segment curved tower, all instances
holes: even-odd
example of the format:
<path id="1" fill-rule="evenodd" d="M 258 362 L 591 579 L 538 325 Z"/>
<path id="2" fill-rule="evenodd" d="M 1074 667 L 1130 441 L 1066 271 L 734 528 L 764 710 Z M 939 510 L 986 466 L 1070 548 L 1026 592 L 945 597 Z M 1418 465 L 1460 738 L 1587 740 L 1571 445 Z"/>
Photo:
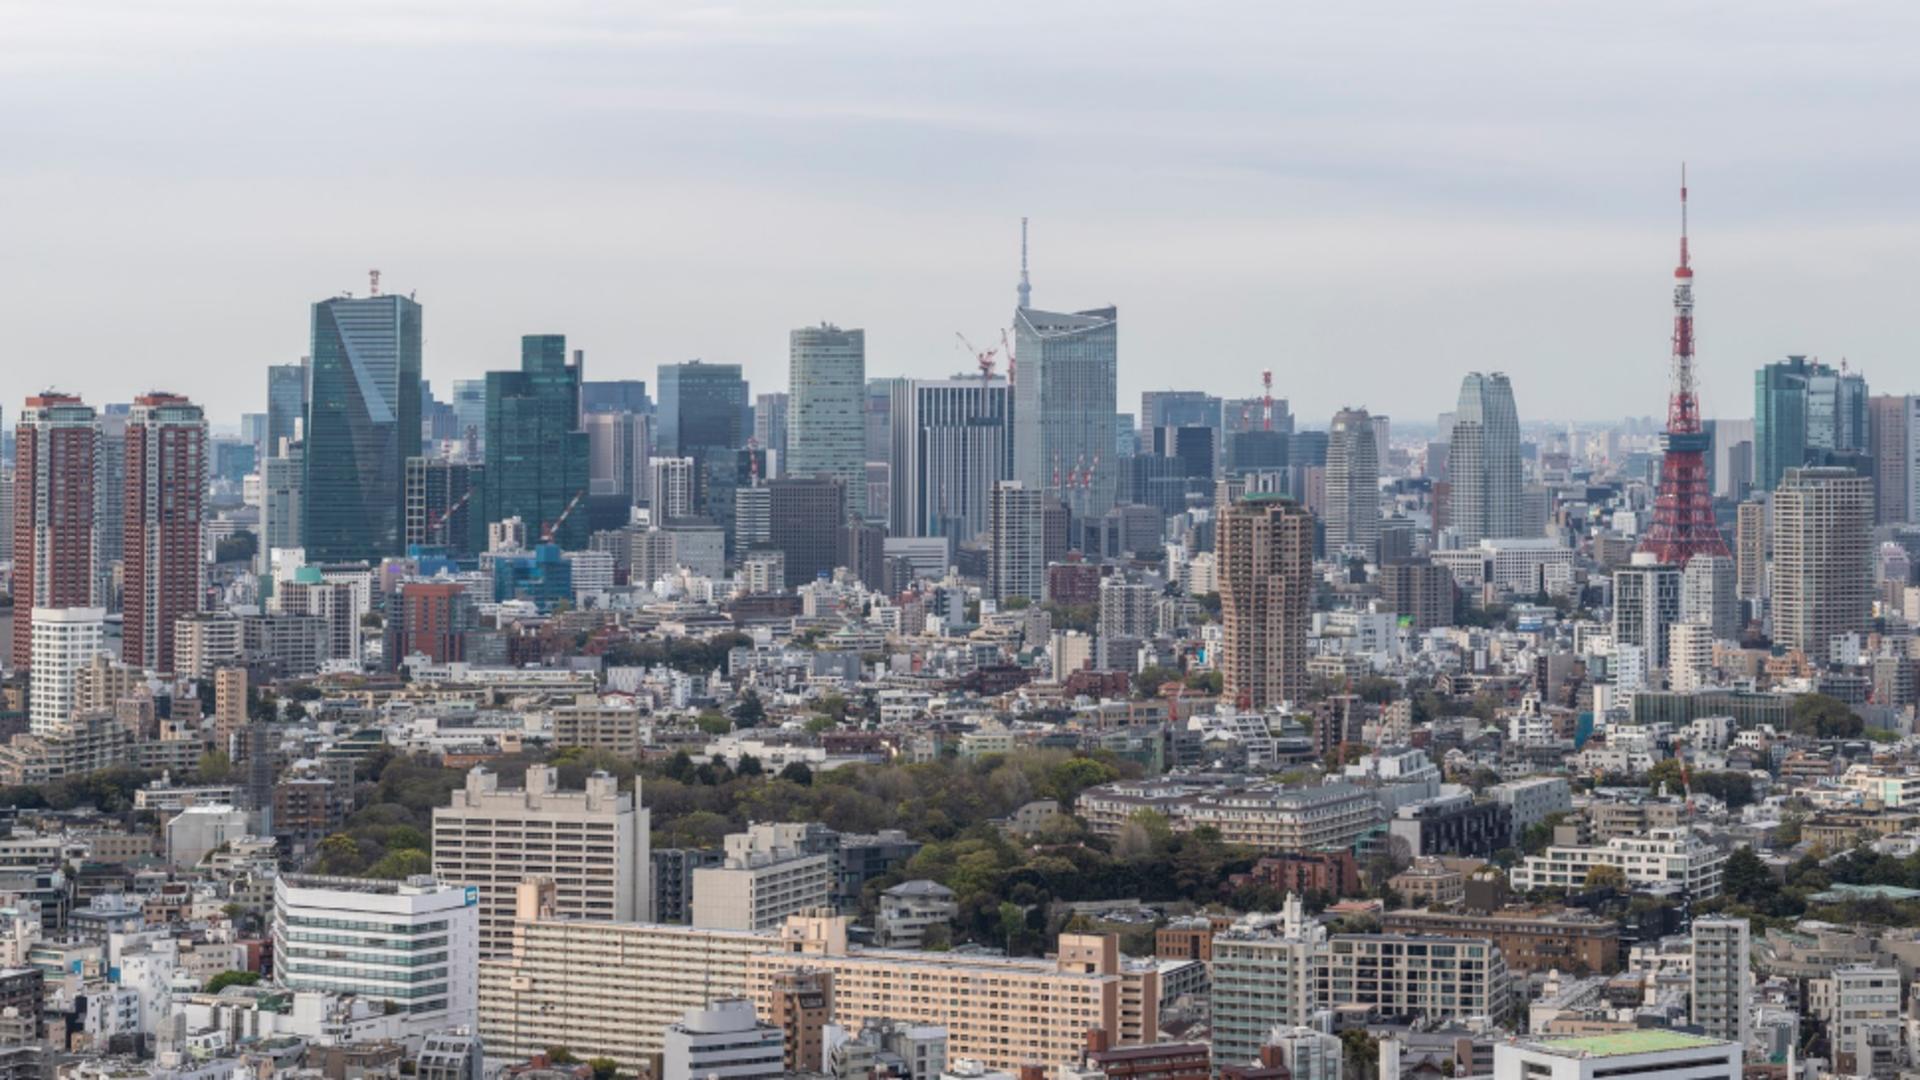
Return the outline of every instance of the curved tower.
<path id="1" fill-rule="evenodd" d="M 1696 554 L 1731 556 L 1715 522 L 1706 465 L 1712 439 L 1703 429 L 1695 384 L 1692 279 L 1687 231 L 1687 189 L 1683 165 L 1681 192 L 1682 225 L 1679 264 L 1675 271 L 1673 344 L 1668 422 L 1662 441 L 1664 455 L 1653 524 L 1639 548 L 1656 556 L 1664 564 L 1683 565 Z"/>

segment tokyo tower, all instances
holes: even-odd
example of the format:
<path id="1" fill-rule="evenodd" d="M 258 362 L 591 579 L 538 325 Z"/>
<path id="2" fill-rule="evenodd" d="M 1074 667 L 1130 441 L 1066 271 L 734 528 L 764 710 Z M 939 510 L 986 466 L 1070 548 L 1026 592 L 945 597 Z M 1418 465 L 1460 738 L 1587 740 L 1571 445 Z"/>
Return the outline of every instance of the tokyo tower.
<path id="1" fill-rule="evenodd" d="M 1711 438 L 1703 430 L 1695 382 L 1692 279 L 1687 231 L 1687 191 L 1684 165 L 1681 188 L 1681 231 L 1679 264 L 1675 270 L 1674 317 L 1669 410 L 1666 429 L 1662 437 L 1663 459 L 1653 523 L 1639 549 L 1654 554 L 1663 564 L 1682 565 L 1696 555 L 1728 556 L 1730 552 L 1715 523 L 1705 457 L 1711 449 Z"/>

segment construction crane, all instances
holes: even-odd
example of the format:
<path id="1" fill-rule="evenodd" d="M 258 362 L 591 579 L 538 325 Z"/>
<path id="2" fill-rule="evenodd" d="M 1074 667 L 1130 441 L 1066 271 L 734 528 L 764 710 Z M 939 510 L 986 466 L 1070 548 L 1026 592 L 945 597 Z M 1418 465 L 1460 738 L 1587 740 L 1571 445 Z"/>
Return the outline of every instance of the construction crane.
<path id="1" fill-rule="evenodd" d="M 962 332 L 956 331 L 955 335 L 961 345 L 970 353 L 974 355 L 984 385 L 990 384 L 994 374 L 998 349 L 994 348 L 982 350 L 973 344 Z"/>
<path id="2" fill-rule="evenodd" d="M 552 543 L 555 535 L 576 508 L 582 503 L 588 492 L 584 489 L 576 493 L 556 519 L 542 530 L 541 543 Z"/>
<path id="3" fill-rule="evenodd" d="M 442 543 L 445 544 L 445 529 L 452 517 L 470 501 L 475 490 L 470 487 L 466 492 L 435 519 L 428 529 L 428 535 L 439 535 Z"/>

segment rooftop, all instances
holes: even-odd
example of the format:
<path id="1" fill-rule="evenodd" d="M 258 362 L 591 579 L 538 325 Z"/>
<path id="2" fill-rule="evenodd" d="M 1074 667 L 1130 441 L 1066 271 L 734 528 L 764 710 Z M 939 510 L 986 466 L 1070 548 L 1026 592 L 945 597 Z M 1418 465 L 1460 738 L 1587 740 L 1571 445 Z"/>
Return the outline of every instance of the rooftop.
<path id="1" fill-rule="evenodd" d="M 1728 1045 L 1721 1040 L 1661 1029 L 1648 1029 L 1591 1036 L 1540 1041 L 1533 1044 L 1536 1049 L 1568 1057 L 1608 1057 L 1695 1049 Z"/>

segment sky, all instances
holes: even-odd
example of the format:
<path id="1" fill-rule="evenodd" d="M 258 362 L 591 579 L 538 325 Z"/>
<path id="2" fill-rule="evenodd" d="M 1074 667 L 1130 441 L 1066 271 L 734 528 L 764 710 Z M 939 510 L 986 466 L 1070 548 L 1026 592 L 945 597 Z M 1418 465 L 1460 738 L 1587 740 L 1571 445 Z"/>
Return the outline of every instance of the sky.
<path id="1" fill-rule="evenodd" d="M 955 332 L 985 345 L 1011 320 L 1021 215 L 1031 216 L 1034 304 L 1059 309 L 1119 305 L 1121 410 L 1148 388 L 1254 395 L 1264 367 L 1309 427 L 1349 404 L 1420 423 L 1451 407 L 1465 371 L 1508 371 L 1524 419 L 1589 420 L 1664 414 L 1681 161 L 1689 164 L 1703 410 L 1710 416 L 1750 417 L 1752 368 L 1789 352 L 1850 361 L 1876 392 L 1920 392 L 1911 298 L 1920 279 L 1919 5 L 1888 2 L 1187 2 L 576 3 L 571 0 L 169 0 L 0 0 L 0 319 L 6 338 L 0 397 L 9 424 L 24 394 L 57 387 L 104 403 L 163 388 L 202 400 L 218 427 L 265 407 L 265 367 L 306 353 L 311 302 L 366 287 L 369 268 L 425 305 L 425 371 L 436 387 L 516 364 L 520 334 L 561 332 L 586 353 L 588 378 L 654 378 L 657 364 L 696 357 L 744 364 L 756 392 L 785 388 L 787 330 L 824 320 L 867 329 L 868 375 L 942 376 L 973 367 Z"/>

